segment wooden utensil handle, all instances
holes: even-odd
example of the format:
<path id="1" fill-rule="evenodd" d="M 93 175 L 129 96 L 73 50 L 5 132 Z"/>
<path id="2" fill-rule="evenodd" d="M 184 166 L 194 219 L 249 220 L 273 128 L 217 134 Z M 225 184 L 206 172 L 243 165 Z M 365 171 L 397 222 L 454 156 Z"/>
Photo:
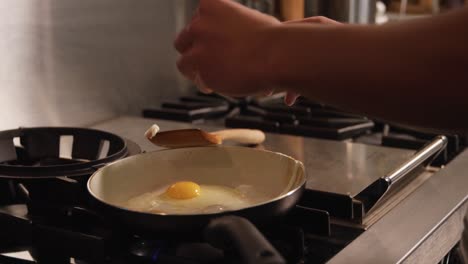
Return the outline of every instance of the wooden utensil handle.
<path id="1" fill-rule="evenodd" d="M 229 140 L 244 144 L 261 144 L 265 139 L 265 135 L 262 131 L 254 129 L 225 129 L 227 130 L 222 130 L 210 133 L 219 136 L 223 141 L 225 140 Z"/>

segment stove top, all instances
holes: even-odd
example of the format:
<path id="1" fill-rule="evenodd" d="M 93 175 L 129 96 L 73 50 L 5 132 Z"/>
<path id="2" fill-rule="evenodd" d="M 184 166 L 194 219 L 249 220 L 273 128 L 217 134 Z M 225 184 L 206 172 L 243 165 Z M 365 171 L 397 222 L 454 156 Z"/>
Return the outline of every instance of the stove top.
<path id="1" fill-rule="evenodd" d="M 387 199 L 379 209 L 372 212 L 360 223 L 344 218 L 340 218 L 325 210 L 318 209 L 313 205 L 314 199 L 313 193 L 307 191 L 298 205 L 316 214 L 299 213 L 299 218 L 304 235 L 305 248 L 304 252 L 311 263 L 396 263 L 413 255 L 427 256 L 422 263 L 437 262 L 445 256 L 434 254 L 433 248 L 435 244 L 442 249 L 437 254 L 446 254 L 456 243 L 444 243 L 448 241 L 455 241 L 462 229 L 462 224 L 452 225 L 450 219 L 460 220 L 465 211 L 463 205 L 468 193 L 468 178 L 465 173 L 468 169 L 468 152 L 462 151 L 442 169 L 432 166 L 422 172 L 416 169 L 410 183 L 398 188 L 398 195 L 392 195 L 393 199 Z M 359 175 L 361 169 L 374 167 L 375 173 L 379 172 L 379 157 L 392 156 L 395 164 L 414 156 L 415 149 L 399 149 L 378 144 L 376 139 L 381 139 L 381 131 L 377 130 L 356 138 L 344 140 L 335 140 L 296 136 L 277 133 L 267 133 L 266 141 L 258 147 L 288 154 L 302 161 L 310 178 L 327 178 L 331 174 L 321 173 L 330 170 L 340 174 L 343 180 L 351 180 L 353 175 Z M 130 116 L 122 116 L 97 124 L 94 128 L 112 132 L 133 140 L 147 152 L 161 149 L 150 143 L 141 133 L 155 123 L 163 130 L 182 129 L 197 127 L 207 131 L 223 129 L 224 118 L 207 119 L 202 123 L 179 122 Z M 347 199 L 340 199 L 346 207 L 337 210 L 347 211 L 354 204 Z M 442 239 L 432 233 L 437 229 L 445 234 Z M 317 223 L 328 223 L 324 220 L 319 222 L 312 219 L 329 219 L 330 227 Z M 419 252 L 426 249 L 432 254 Z M 289 246 L 297 250 L 303 247 Z M 341 164 L 341 170 L 335 166 Z M 386 168 L 392 170 L 391 165 Z"/>
<path id="2" fill-rule="evenodd" d="M 101 215 L 86 190 L 85 184 L 91 173 L 105 164 L 140 152 L 135 143 L 114 134 L 97 130 L 77 128 L 21 128 L 0 133 L 4 149 L 0 169 L 0 182 L 3 189 L 0 210 L 0 225 L 2 236 L 0 244 L 0 259 L 2 263 L 17 263 L 18 259 L 9 253 L 18 251 L 27 252 L 31 257 L 22 263 L 69 263 L 73 257 L 75 263 L 240 263 L 242 252 L 229 247 L 221 247 L 214 242 L 200 235 L 149 237 L 144 234 L 138 234 L 119 225 Z M 301 201 L 288 215 L 272 224 L 257 227 L 280 254 L 290 263 L 310 263 L 325 262 L 362 232 L 361 228 L 349 227 L 333 224 L 327 212 L 306 206 Z M 218 237 L 217 232 L 211 237 Z M 199 234 L 208 232 L 200 230 Z"/>
<path id="3" fill-rule="evenodd" d="M 257 99 L 253 98 L 236 99 L 214 95 L 200 94 L 180 97 L 179 101 L 163 102 L 159 108 L 148 108 L 143 110 L 143 117 L 199 123 L 209 120 L 222 118 L 226 127 L 245 127 L 261 129 L 266 132 L 279 133 L 341 140 L 364 134 L 374 127 L 374 123 L 366 118 L 361 116 L 351 114 L 313 102 L 301 99 L 292 107 L 285 106 L 282 100 L 282 94 L 266 98 Z"/>
<path id="4" fill-rule="evenodd" d="M 164 130 L 189 128 L 194 126 L 210 131 L 227 127 L 261 128 L 269 132 L 265 144 L 257 147 L 282 152 L 303 161 L 309 176 L 306 193 L 292 211 L 273 225 L 255 226 L 289 263 L 335 263 L 337 259 L 342 259 L 365 258 L 359 263 L 375 263 L 374 251 L 358 254 L 361 244 L 371 243 L 377 234 L 380 239 L 390 238 L 397 234 L 407 234 L 405 242 L 399 244 L 398 250 L 413 250 L 418 240 L 428 235 L 422 230 L 434 230 L 426 221 L 436 220 L 444 212 L 435 201 L 442 201 L 450 208 L 451 204 L 459 204 L 463 190 L 447 183 L 459 178 L 457 170 L 463 163 L 450 161 L 458 158 L 464 147 L 463 138 L 457 135 L 446 135 L 449 145 L 434 159 L 436 152 L 423 159 L 414 158 L 423 147 L 437 139 L 434 134 L 423 133 L 380 122 L 301 99 L 298 105 L 292 108 L 283 107 L 279 96 L 267 99 L 246 98 L 242 100 L 197 94 L 181 98 L 178 102 L 163 103 L 161 107 L 144 109 L 144 118 L 122 117 L 104 122 L 93 128 L 116 134 L 135 148 L 150 151 L 160 149 L 144 139 L 143 132 L 155 122 Z M 240 263 L 241 253 L 234 248 L 221 246 L 208 238 L 201 236 L 177 237 L 148 237 L 116 225 L 111 219 L 105 219 L 89 201 L 83 185 L 76 185 L 76 178 L 55 176 L 36 190 L 37 195 L 28 198 L 29 189 L 35 186 L 14 179 L 0 178 L 0 228 L 1 232 L 0 263 L 70 263 L 70 258 L 73 263 Z M 363 198 L 362 194 L 369 186 L 404 167 L 408 162 L 419 165 L 409 170 L 413 175 L 381 202 L 377 209 L 366 211 L 365 203 L 379 192 L 374 192 Z M 425 196 L 436 206 L 426 209 L 413 200 L 421 193 L 430 193 L 433 180 L 438 182 L 439 189 L 453 190 L 441 200 L 435 195 Z M 410 233 L 401 225 L 390 227 L 382 223 L 395 223 L 403 210 L 401 201 L 414 205 L 412 216 L 405 214 L 405 223 L 417 222 Z M 28 252 L 32 257 L 21 262 L 13 252 Z M 12 156 L 11 140 L 7 139 L 0 147 L 8 146 L 10 160 Z M 384 252 L 389 263 L 394 263 L 398 257 Z M 375 250 L 387 243 L 374 242 Z M 77 193 L 80 198 L 78 203 L 73 203 Z M 31 210 L 36 204 L 40 210 Z M 439 173 L 441 167 L 448 167 Z M 413 216 L 420 220 L 411 220 Z M 46 190 L 46 195 L 39 190 Z"/>
<path id="5" fill-rule="evenodd" d="M 38 263 L 70 263 L 70 256 L 84 263 L 241 263 L 239 253 L 228 248 L 222 249 L 217 248 L 199 237 L 171 238 L 145 238 L 119 228 L 112 227 L 109 222 L 103 220 L 82 208 L 75 208 L 43 216 L 39 220 L 27 215 L 27 207 L 23 205 L 4 206 L 0 211 L 0 225 L 10 227 L 4 235 L 0 248 L 3 253 L 10 251 L 27 250 Z M 363 231 L 354 228 L 330 224 L 327 214 L 306 207 L 298 206 L 281 223 L 274 226 L 258 227 L 268 240 L 289 263 L 322 263 L 326 261 L 343 248 Z M 16 263 L 13 258 L 3 254 L 0 259 L 4 263 Z M 31 261 L 23 263 L 36 263 Z"/>
<path id="6" fill-rule="evenodd" d="M 367 144 L 414 150 L 420 149 L 438 134 L 431 133 L 387 123 L 382 121 L 369 119 L 368 117 L 345 111 L 300 97 L 296 104 L 290 108 L 283 103 L 284 94 L 280 93 L 270 97 L 262 98 L 249 97 L 237 99 L 213 94 L 209 95 L 198 93 L 181 97 L 176 100 L 164 102 L 157 106 L 146 107 L 142 112 L 143 117 L 191 123 L 195 125 L 204 124 L 211 124 L 233 128 L 254 128 L 271 133 L 344 141 L 358 142 Z M 448 139 L 448 147 L 434 162 L 434 166 L 441 166 L 447 163 L 463 150 L 466 144 L 466 136 L 456 135 L 445 135 Z"/>

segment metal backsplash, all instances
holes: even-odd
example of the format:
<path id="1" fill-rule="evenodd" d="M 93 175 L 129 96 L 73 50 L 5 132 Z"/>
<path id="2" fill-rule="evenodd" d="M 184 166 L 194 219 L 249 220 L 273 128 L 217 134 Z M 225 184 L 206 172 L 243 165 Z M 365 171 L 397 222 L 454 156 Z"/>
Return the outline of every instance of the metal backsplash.
<path id="1" fill-rule="evenodd" d="M 180 77 L 175 67 L 176 53 L 173 49 L 172 43 L 177 31 L 184 26 L 194 1 L 180 0 L 43 0 L 38 1 L 24 0 L 1 0 L 0 8 L 0 129 L 22 126 L 55 125 L 87 125 L 124 113 L 138 113 L 145 105 L 156 104 L 160 99 L 175 96 L 186 89 L 187 85 Z"/>

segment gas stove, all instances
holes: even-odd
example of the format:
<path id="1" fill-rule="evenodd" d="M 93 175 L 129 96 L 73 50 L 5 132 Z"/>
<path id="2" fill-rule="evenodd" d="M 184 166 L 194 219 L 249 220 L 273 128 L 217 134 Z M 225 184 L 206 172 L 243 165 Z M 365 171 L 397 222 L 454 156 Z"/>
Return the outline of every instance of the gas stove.
<path id="1" fill-rule="evenodd" d="M 266 99 L 250 98 L 238 99 L 195 94 L 143 110 L 144 118 L 123 116 L 97 124 L 92 128 L 105 132 L 82 139 L 71 130 L 66 133 L 26 133 L 18 131 L 3 133 L 0 168 L 18 164 L 14 160 L 21 159 L 21 167 L 30 169 L 22 180 L 5 177 L 1 180 L 0 213 L 0 263 L 242 263 L 240 253 L 232 248 L 223 248 L 204 236 L 149 237 L 126 229 L 101 216 L 89 201 L 84 185 L 90 172 L 112 160 L 101 161 L 113 153 L 121 153 L 114 160 L 145 151 L 159 150 L 144 138 L 143 132 L 155 122 L 164 130 L 198 127 L 210 131 L 231 127 L 259 128 L 267 132 L 267 141 L 258 147 L 290 155 L 304 162 L 308 176 L 307 190 L 299 203 L 290 213 L 274 225 L 255 226 L 289 263 L 392 263 L 408 261 L 414 258 L 423 263 L 438 261 L 448 256 L 456 264 L 455 246 L 461 228 L 459 220 L 464 213 L 468 182 L 463 172 L 467 168 L 468 155 L 464 150 L 463 138 L 457 135 L 438 136 L 391 125 L 302 99 L 292 108 L 283 107 L 281 95 Z M 48 165 L 59 166 L 80 164 L 81 173 L 71 170 L 33 175 L 34 168 L 41 170 Z M 387 190 L 381 181 L 401 177 L 401 181 Z M 427 244 L 440 246 L 438 254 L 429 253 Z M 12 172 L 0 171 L 2 175 L 14 176 Z M 21 254 L 28 254 L 27 260 L 19 260 Z M 445 235 L 437 235 L 437 229 Z"/>
<path id="2" fill-rule="evenodd" d="M 271 133 L 291 135 L 306 137 L 358 142 L 368 144 L 415 150 L 420 149 L 438 134 L 425 132 L 371 119 L 365 116 L 345 111 L 300 97 L 295 105 L 290 107 L 283 104 L 284 92 L 268 97 L 248 97 L 239 99 L 213 94 L 198 93 L 180 97 L 176 100 L 163 102 L 158 106 L 146 107 L 142 112 L 142 117 L 185 122 L 195 124 L 213 124 L 230 128 L 254 128 Z M 454 135 L 446 135 L 449 141 L 448 146 L 435 162 L 438 167 L 447 163 L 465 147 L 466 136 Z"/>
<path id="3" fill-rule="evenodd" d="M 288 134 L 340 140 L 354 137 L 363 134 L 374 127 L 374 123 L 366 118 L 361 116 L 351 114 L 310 101 L 300 99 L 295 106 L 291 107 L 284 105 L 281 94 L 265 98 L 249 98 L 237 99 L 215 95 L 200 94 L 180 97 L 179 101 L 163 102 L 160 107 L 143 109 L 143 117 L 198 123 L 215 120 L 224 120 L 225 127 L 240 128 L 250 127 L 260 129 L 266 132 Z"/>
<path id="4" fill-rule="evenodd" d="M 22 263 L 70 263 L 71 258 L 81 263 L 239 263 L 238 252 L 214 247 L 200 237 L 149 237 L 113 224 L 111 219 L 105 219 L 92 204 L 85 188 L 85 184 L 90 175 L 97 169 L 108 163 L 140 152 L 140 148 L 132 141 L 107 132 L 77 128 L 21 128 L 0 133 L 3 148 L 0 170 L 4 190 L 0 210 L 0 226 L 2 230 L 2 239 L 0 245 L 2 263 L 17 263 L 18 259 L 11 252 L 21 251 L 26 252 L 31 256 L 31 260 L 23 260 Z M 309 263 L 324 262 L 363 231 L 359 229 L 330 224 L 329 216 L 326 212 L 309 207 L 298 205 L 279 223 L 272 226 L 258 226 L 259 229 L 289 263 Z"/>
<path id="5" fill-rule="evenodd" d="M 197 237 L 172 238 L 145 237 L 111 226 L 103 220 L 82 208 L 76 208 L 43 216 L 39 220 L 27 215 L 27 207 L 20 205 L 4 206 L 0 213 L 0 218 L 14 217 L 15 223 L 9 223 L 2 219 L 1 223 L 10 227 L 4 235 L 9 241 L 3 240 L 0 246 L 4 255 L 0 256 L 1 263 L 18 263 L 11 252 L 27 250 L 32 257 L 39 263 L 70 263 L 70 257 L 74 258 L 75 262 L 84 263 L 235 263 L 241 263 L 238 252 L 214 247 L 209 242 Z M 350 241 L 359 235 L 363 231 L 351 228 L 335 226 L 329 226 L 328 219 L 318 214 L 312 209 L 297 206 L 287 217 L 284 224 L 271 227 L 258 227 L 261 232 L 289 263 L 323 263 L 344 247 Z M 31 260 L 23 263 L 36 263 Z M 332 230 L 334 235 L 329 235 Z"/>

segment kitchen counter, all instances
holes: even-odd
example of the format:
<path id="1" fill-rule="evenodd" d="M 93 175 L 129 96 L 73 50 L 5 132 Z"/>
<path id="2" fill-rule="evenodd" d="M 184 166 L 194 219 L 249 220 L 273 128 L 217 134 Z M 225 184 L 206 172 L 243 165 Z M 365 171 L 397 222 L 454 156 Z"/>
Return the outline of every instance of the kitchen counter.
<path id="1" fill-rule="evenodd" d="M 440 261 L 443 257 L 458 241 L 463 227 L 462 220 L 467 208 L 468 182 L 468 151 L 465 151 L 443 169 L 434 174 L 418 188 L 378 221 L 329 261 L 329 263 L 434 263 Z M 263 145 L 266 149 L 283 152 L 299 159 L 304 162 L 309 173 L 317 166 L 329 166 L 330 170 L 335 169 L 347 161 L 352 162 L 341 168 L 350 170 L 349 176 L 351 180 L 359 176 L 368 163 L 368 156 L 381 156 L 380 160 L 385 160 L 385 153 L 397 158 L 390 159 L 378 165 L 381 170 L 374 172 L 384 173 L 392 167 L 411 155 L 412 151 L 386 148 L 355 143 L 330 141 L 284 135 L 268 134 L 267 141 Z M 148 141 L 144 136 L 145 129 L 156 123 L 164 130 L 190 128 L 191 124 L 124 116 L 96 124 L 93 128 L 109 131 L 134 141 L 145 151 L 150 151 L 160 149 Z M 313 146 L 317 146 L 322 143 L 321 148 L 333 148 L 340 151 L 353 159 L 342 159 L 332 156 L 330 152 L 324 151 L 329 157 L 323 160 L 335 161 L 328 164 L 319 164 L 314 157 L 318 153 L 307 151 Z M 200 124 L 199 128 L 210 130 L 220 129 L 220 127 Z M 360 161 L 351 155 L 354 151 L 367 158 Z M 355 187 L 350 187 L 349 191 L 356 191 Z M 338 191 L 347 191 L 345 188 Z M 337 167 L 336 161 L 340 161 Z"/>

